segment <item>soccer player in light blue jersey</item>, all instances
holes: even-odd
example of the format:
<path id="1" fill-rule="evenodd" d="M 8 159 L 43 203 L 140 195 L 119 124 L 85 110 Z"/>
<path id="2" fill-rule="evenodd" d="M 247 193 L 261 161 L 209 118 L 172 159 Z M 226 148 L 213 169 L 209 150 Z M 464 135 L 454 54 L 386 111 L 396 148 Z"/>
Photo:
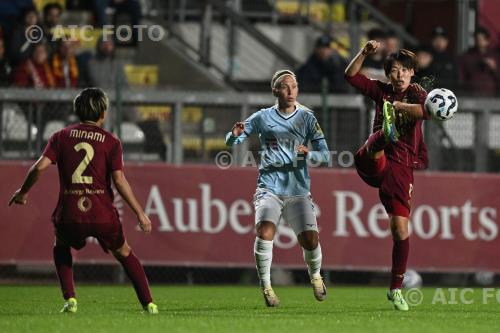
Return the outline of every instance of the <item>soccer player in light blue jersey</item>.
<path id="1" fill-rule="evenodd" d="M 303 250 L 304 258 L 307 265 L 315 298 L 322 302 L 326 297 L 327 291 L 320 273 L 322 256 L 314 205 L 310 192 L 310 179 L 308 171 L 308 162 L 314 165 L 329 162 L 330 156 L 323 133 L 312 111 L 297 102 L 298 88 L 295 74 L 288 70 L 282 70 L 275 73 L 271 81 L 272 93 L 277 99 L 277 105 L 256 112 L 243 122 L 237 122 L 226 136 L 226 144 L 230 146 L 241 143 L 252 134 L 258 134 L 261 144 L 261 155 L 257 188 L 254 198 L 256 231 L 257 235 L 254 244 L 254 252 L 259 279 L 266 305 L 270 307 L 279 306 L 280 302 L 272 288 L 270 274 L 272 259 L 273 241 L 279 221 L 283 220 L 292 227 Z M 310 143 L 312 150 L 307 147 Z"/>

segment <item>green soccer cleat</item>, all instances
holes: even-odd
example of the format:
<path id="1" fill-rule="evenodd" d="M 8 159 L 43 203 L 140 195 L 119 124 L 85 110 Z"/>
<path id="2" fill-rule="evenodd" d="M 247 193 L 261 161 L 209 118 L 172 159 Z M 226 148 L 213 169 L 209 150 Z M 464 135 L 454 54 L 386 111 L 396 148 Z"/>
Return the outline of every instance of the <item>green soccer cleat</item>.
<path id="1" fill-rule="evenodd" d="M 64 305 L 60 312 L 63 313 L 76 313 L 77 311 L 77 300 L 74 298 L 69 298 L 64 304 Z"/>
<path id="2" fill-rule="evenodd" d="M 386 142 L 397 142 L 399 137 L 399 133 L 396 127 L 396 118 L 394 106 L 388 101 L 384 101 L 383 110 L 383 131 Z"/>
<path id="3" fill-rule="evenodd" d="M 157 305 L 151 302 L 146 306 L 144 306 L 144 310 L 149 314 L 157 314 L 159 313 Z"/>
<path id="4" fill-rule="evenodd" d="M 321 276 L 318 275 L 311 278 L 311 284 L 313 288 L 313 292 L 315 297 L 317 301 L 322 301 L 326 298 L 327 294 L 327 290 L 325 285 Z"/>
<path id="5" fill-rule="evenodd" d="M 266 305 L 269 307 L 279 307 L 280 305 L 280 301 L 271 286 L 263 288 L 262 287 L 262 291 L 265 301 Z"/>
<path id="6" fill-rule="evenodd" d="M 401 289 L 395 289 L 387 292 L 387 296 L 388 300 L 392 302 L 394 306 L 395 309 L 401 311 L 408 311 L 409 307 L 402 294 Z"/>

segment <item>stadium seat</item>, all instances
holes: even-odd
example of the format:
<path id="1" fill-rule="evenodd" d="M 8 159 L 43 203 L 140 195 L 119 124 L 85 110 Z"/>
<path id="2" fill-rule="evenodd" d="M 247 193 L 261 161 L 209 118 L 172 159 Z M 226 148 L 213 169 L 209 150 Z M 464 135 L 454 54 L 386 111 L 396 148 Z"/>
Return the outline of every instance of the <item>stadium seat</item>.
<path id="1" fill-rule="evenodd" d="M 3 139 L 8 143 L 9 141 L 20 142 L 26 142 L 28 139 L 28 123 L 25 118 L 20 109 L 15 105 L 5 104 L 2 114 L 2 124 L 3 126 L 2 131 L 4 134 Z M 33 142 L 37 134 L 37 129 L 35 125 L 31 125 L 31 136 Z"/>
<path id="2" fill-rule="evenodd" d="M 65 122 L 61 121 L 49 121 L 46 125 L 42 137 L 44 142 L 48 141 L 52 134 L 62 129 L 66 126 Z"/>

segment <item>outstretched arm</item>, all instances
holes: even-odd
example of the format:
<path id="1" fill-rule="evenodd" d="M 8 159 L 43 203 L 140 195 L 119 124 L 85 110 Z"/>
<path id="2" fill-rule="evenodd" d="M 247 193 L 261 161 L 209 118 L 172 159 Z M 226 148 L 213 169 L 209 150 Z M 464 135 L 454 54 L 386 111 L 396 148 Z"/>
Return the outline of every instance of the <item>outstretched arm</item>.
<path id="1" fill-rule="evenodd" d="M 359 73 L 362 67 L 364 61 L 368 55 L 378 52 L 377 51 L 380 47 L 380 43 L 374 40 L 370 40 L 365 45 L 357 54 L 352 60 L 347 67 L 345 71 L 345 76 L 352 77 Z"/>
<path id="2" fill-rule="evenodd" d="M 297 152 L 305 155 L 307 160 L 310 160 L 313 164 L 329 163 L 331 158 L 330 153 L 327 146 L 326 140 L 322 137 L 321 139 L 315 140 L 311 142 L 312 150 L 310 150 L 304 145 L 299 145 L 297 148 Z"/>
<path id="3" fill-rule="evenodd" d="M 396 101 L 392 103 L 394 107 L 397 111 L 399 111 L 413 119 L 424 119 L 424 112 L 421 104 L 412 104 Z"/>
<path id="4" fill-rule="evenodd" d="M 149 218 L 145 214 L 141 206 L 137 200 L 133 192 L 131 187 L 126 179 L 124 174 L 122 170 L 117 170 L 112 172 L 112 178 L 117 190 L 122 197 L 127 203 L 134 212 L 136 214 L 140 227 L 144 232 L 149 233 L 151 230 L 151 222 Z"/>
<path id="5" fill-rule="evenodd" d="M 14 193 L 9 202 L 9 206 L 13 204 L 18 204 L 25 205 L 27 201 L 28 192 L 32 187 L 38 180 L 41 174 L 46 170 L 48 166 L 52 164 L 51 160 L 45 156 L 41 156 L 31 167 L 28 172 L 26 177 L 20 189 L 19 189 Z"/>
<path id="6" fill-rule="evenodd" d="M 244 141 L 249 135 L 245 130 L 245 123 L 243 122 L 237 122 L 232 128 L 230 132 L 226 134 L 226 141 L 225 141 L 227 146 L 231 146 L 234 144 L 238 144 Z"/>

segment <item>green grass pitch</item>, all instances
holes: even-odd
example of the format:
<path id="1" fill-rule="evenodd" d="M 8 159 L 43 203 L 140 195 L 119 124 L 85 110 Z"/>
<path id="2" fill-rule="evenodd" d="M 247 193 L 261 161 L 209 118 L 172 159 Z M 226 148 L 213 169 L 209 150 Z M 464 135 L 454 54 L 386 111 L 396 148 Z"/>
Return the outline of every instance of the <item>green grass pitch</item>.
<path id="1" fill-rule="evenodd" d="M 466 294 L 468 304 L 443 304 L 445 295 L 447 303 L 456 303 L 447 292 L 442 294 L 437 304 L 431 304 L 436 293 L 434 288 L 423 289 L 424 300 L 421 305 L 413 307 L 406 313 L 396 312 L 385 298 L 385 289 L 368 287 L 330 287 L 327 300 L 321 303 L 314 300 L 310 287 L 274 287 L 283 305 L 279 308 L 266 308 L 258 287 L 219 286 L 215 287 L 163 286 L 153 286 L 152 291 L 161 313 L 155 317 L 142 313 L 132 288 L 127 285 L 111 286 L 77 286 L 78 300 L 78 314 L 62 314 L 58 312 L 63 303 L 57 285 L 47 286 L 0 286 L 0 332 L 95 332 L 131 332 L 135 333 L 146 332 L 274 332 L 315 332 L 424 332 L 498 332 L 500 328 L 500 300 L 489 298 L 487 304 L 483 304 L 483 291 L 477 288 Z"/>

